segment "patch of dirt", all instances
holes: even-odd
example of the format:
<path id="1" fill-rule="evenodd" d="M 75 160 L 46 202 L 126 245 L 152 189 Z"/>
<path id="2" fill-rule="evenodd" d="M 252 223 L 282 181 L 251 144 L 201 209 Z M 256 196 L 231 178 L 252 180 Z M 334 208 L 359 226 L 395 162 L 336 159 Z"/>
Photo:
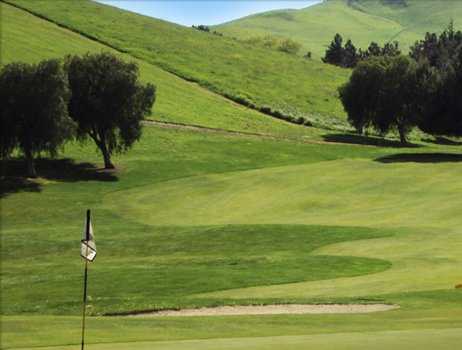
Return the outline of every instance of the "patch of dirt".
<path id="1" fill-rule="evenodd" d="M 293 314 L 338 314 L 367 313 L 393 310 L 399 308 L 399 305 L 377 304 L 321 304 L 317 305 L 313 304 L 306 305 L 302 304 L 282 304 L 280 305 L 242 306 L 226 306 L 205 308 L 174 310 L 167 310 L 151 312 L 132 314 L 126 316 L 135 317 L 150 317 L 173 316 L 223 316 L 246 315 L 270 315 Z"/>

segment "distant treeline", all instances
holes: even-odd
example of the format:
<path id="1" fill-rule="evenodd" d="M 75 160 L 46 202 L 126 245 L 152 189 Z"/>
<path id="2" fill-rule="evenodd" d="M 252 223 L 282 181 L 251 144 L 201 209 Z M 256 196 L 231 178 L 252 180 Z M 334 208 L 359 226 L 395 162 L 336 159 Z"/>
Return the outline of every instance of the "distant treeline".
<path id="1" fill-rule="evenodd" d="M 418 41 L 411 47 L 409 55 L 395 54 L 372 55 L 359 62 L 354 69 L 349 82 L 339 89 L 341 100 L 348 115 L 349 122 L 360 134 L 367 128 L 372 128 L 382 134 L 386 133 L 391 130 L 396 130 L 399 134 L 402 143 L 406 143 L 408 134 L 415 126 L 430 134 L 462 137 L 462 31 L 454 31 L 453 22 L 440 34 L 427 33 L 423 40 Z"/>
<path id="2" fill-rule="evenodd" d="M 386 43 L 382 48 L 377 42 L 371 42 L 369 46 L 366 50 L 361 49 L 357 49 L 349 38 L 343 47 L 343 39 L 341 35 L 337 33 L 327 49 L 324 58 L 322 58 L 323 62 L 347 68 L 352 68 L 356 66 L 358 62 L 372 57 L 383 56 L 397 56 L 401 54 L 399 47 L 399 43 L 396 41 L 390 43 Z"/>
<path id="3" fill-rule="evenodd" d="M 192 29 L 193 28 L 197 30 L 205 32 L 215 34 L 213 35 L 223 36 L 223 34 L 219 32 L 215 31 L 211 31 L 209 26 L 203 25 L 192 25 Z"/>

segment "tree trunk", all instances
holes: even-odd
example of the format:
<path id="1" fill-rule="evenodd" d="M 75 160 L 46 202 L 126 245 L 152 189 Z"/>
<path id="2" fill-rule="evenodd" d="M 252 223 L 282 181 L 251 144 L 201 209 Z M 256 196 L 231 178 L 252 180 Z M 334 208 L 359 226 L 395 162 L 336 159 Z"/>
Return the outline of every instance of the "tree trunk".
<path id="1" fill-rule="evenodd" d="M 27 173 L 28 177 L 32 178 L 36 178 L 37 176 L 34 160 L 32 153 L 28 149 L 26 152 L 25 150 L 25 155 L 27 167 Z"/>
<path id="2" fill-rule="evenodd" d="M 111 156 L 108 150 L 107 149 L 106 144 L 103 142 L 102 142 L 100 147 L 103 155 L 104 161 L 104 165 L 105 169 L 113 169 L 115 168 L 111 161 Z"/>
<path id="3" fill-rule="evenodd" d="M 398 130 L 401 144 L 404 145 L 408 144 L 407 143 L 405 128 L 403 125 L 398 125 Z"/>

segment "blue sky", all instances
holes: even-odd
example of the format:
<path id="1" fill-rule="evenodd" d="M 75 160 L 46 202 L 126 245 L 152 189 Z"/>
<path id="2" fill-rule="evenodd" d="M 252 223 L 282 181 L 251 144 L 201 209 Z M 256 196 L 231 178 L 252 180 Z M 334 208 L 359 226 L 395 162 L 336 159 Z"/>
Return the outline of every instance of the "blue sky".
<path id="1" fill-rule="evenodd" d="M 193 0 L 97 0 L 100 2 L 149 16 L 163 19 L 168 21 L 190 26 L 194 24 L 205 24 L 209 25 L 218 24 L 252 14 L 269 10 L 290 8 L 297 9 L 306 7 L 314 4 L 320 2 L 320 0 L 288 0 L 284 1 L 276 0 Z"/>

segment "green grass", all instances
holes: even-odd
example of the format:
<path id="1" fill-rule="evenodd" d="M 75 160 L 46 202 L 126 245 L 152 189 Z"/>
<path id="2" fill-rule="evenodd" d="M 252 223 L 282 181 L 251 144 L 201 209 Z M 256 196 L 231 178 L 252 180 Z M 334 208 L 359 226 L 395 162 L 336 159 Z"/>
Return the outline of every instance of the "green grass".
<path id="1" fill-rule="evenodd" d="M 270 34 L 277 36 L 289 37 L 303 44 L 302 55 L 311 50 L 314 57 L 318 59 L 324 56 L 326 48 L 336 33 L 340 33 L 345 39 L 350 38 L 357 47 L 366 48 L 371 41 L 382 43 L 394 40 L 399 41 L 404 52 L 417 40 L 422 39 L 427 31 L 434 32 L 440 32 L 448 25 L 451 18 L 455 20 L 455 26 L 460 28 L 461 24 L 456 20 L 462 16 L 462 2 L 450 0 L 406 0 L 407 6 L 388 5 L 380 0 L 356 0 L 348 4 L 346 0 L 329 0 L 301 10 L 280 10 L 263 13 L 246 17 L 214 27 L 218 31 L 230 36 L 241 38 L 248 38 Z"/>
<path id="2" fill-rule="evenodd" d="M 184 82 L 155 66 L 138 59 L 143 79 L 159 85 L 159 98 L 151 118 L 243 131 L 271 133 L 284 139 L 170 129 L 146 125 L 141 140 L 127 154 L 114 157 L 118 169 L 114 174 L 100 171 L 101 159 L 92 143 L 69 143 L 60 158 L 38 160 L 39 180 L 28 180 L 17 176 L 25 166 L 20 158 L 3 164 L 9 176 L 2 178 L 1 207 L 1 288 L 2 292 L 1 347 L 5 349 L 47 347 L 66 350 L 78 348 L 80 337 L 80 306 L 83 265 L 78 252 L 85 210 L 91 207 L 99 257 L 90 267 L 87 343 L 90 349 L 278 349 L 282 348 L 435 350 L 456 349 L 462 340 L 462 291 L 454 289 L 455 284 L 462 283 L 460 174 L 462 169 L 461 147 L 420 142 L 415 147 L 397 148 L 394 142 L 340 135 L 325 135 L 326 139 L 375 145 L 304 143 L 302 137 L 319 138 L 323 131 L 291 126 L 236 105 L 196 85 Z M 95 52 L 108 48 L 6 4 L 2 4 L 2 64 L 19 59 L 29 62 L 70 53 Z M 104 317 L 100 314 L 134 310 L 242 304 L 297 303 L 320 303 L 324 302 L 389 303 L 401 305 L 397 310 L 369 314 L 151 318 Z"/>
<path id="3" fill-rule="evenodd" d="M 116 228 L 111 224 L 112 238 L 103 240 L 99 248 L 106 252 L 92 268 L 92 277 L 95 282 L 89 292 L 93 302 L 92 313 L 97 314 L 152 309 L 186 307 L 210 304 L 209 300 L 188 300 L 189 296 L 200 293 L 244 287 L 356 276 L 386 270 L 392 265 L 386 261 L 370 258 L 315 255 L 310 253 L 319 247 L 337 242 L 381 237 L 388 233 L 380 231 L 356 228 L 270 225 L 201 226 L 180 228 L 176 227 L 144 227 L 133 224 L 127 228 L 131 235 L 113 234 Z M 10 249 L 3 255 L 4 301 L 3 314 L 38 313 L 78 314 L 81 306 L 77 296 L 81 285 L 81 263 L 74 258 L 74 244 L 66 238 L 70 235 L 49 230 L 49 235 L 54 237 L 54 241 L 39 239 L 43 232 L 29 232 L 27 242 L 17 239 L 24 231 L 5 237 L 3 244 Z M 46 287 L 32 290 L 21 288 L 25 284 L 35 284 L 38 276 L 45 276 L 50 265 L 58 266 L 46 282 Z M 109 235 L 105 228 L 99 231 L 103 238 Z M 24 257 L 20 261 L 16 258 L 19 250 Z M 213 303 L 219 304 L 224 302 L 216 299 Z M 48 300 L 44 303 L 37 303 L 37 300 Z"/>
<path id="4" fill-rule="evenodd" d="M 295 302 L 379 302 L 399 303 L 401 310 L 367 315 L 326 315 L 165 319 L 90 318 L 88 340 L 96 349 L 110 347 L 130 348 L 135 340 L 138 346 L 200 348 L 214 345 L 210 342 L 176 340 L 223 338 L 222 348 L 248 345 L 254 347 L 267 346 L 264 339 L 254 337 L 287 336 L 275 339 L 274 348 L 296 341 L 306 345 L 315 344 L 324 332 L 334 333 L 332 342 L 349 341 L 356 345 L 364 337 L 386 336 L 391 330 L 397 339 L 410 341 L 425 329 L 432 329 L 434 342 L 442 341 L 438 334 L 452 334 L 450 329 L 462 326 L 462 315 L 460 311 L 461 293 L 452 288 L 460 279 L 460 238 L 457 217 L 449 213 L 460 205 L 456 197 L 448 199 L 448 206 L 423 219 L 410 222 L 407 217 L 430 211 L 431 204 L 439 205 L 437 191 L 453 191 L 460 168 L 460 163 L 380 163 L 374 160 L 404 153 L 418 159 L 418 154 L 452 151 L 458 147 L 441 146 L 401 149 L 340 145 L 311 144 L 265 140 L 253 137 L 227 136 L 146 127 L 142 141 L 128 154 L 114 159 L 120 168 L 116 180 L 89 168 L 75 175 L 76 165 L 50 161 L 39 161 L 40 181 L 36 187 L 16 187 L 2 199 L 2 344 L 7 347 L 26 347 L 77 344 L 82 265 L 76 252 L 85 208 L 92 207 L 99 254 L 96 262 L 90 266 L 90 313 L 207 305 Z M 345 164 L 356 165 L 359 174 L 370 173 L 368 196 L 383 197 L 374 213 L 359 215 L 364 209 L 351 210 L 358 199 L 354 171 Z M 73 144 L 66 147 L 65 155 L 79 161 L 101 162 L 92 145 Z M 216 207 L 200 214 L 201 220 L 193 221 L 184 207 L 197 207 L 205 192 Z M 339 207 L 319 202 L 314 190 L 326 196 L 335 194 L 335 201 L 350 209 L 348 214 L 341 214 Z M 393 187 L 399 189 L 394 202 L 402 216 L 387 216 L 391 203 L 387 193 Z M 412 199 L 422 197 L 427 209 L 413 209 Z M 183 193 L 183 205 L 171 207 L 177 192 Z M 228 193 L 231 182 L 238 183 L 243 192 Z M 298 183 L 301 178 L 312 179 L 302 193 Z M 257 198 L 268 213 L 254 213 Z M 414 181 L 402 182 L 402 166 Z M 285 187 L 287 200 L 273 199 Z M 225 205 L 216 198 L 219 193 L 231 201 Z M 299 198 L 310 200 L 310 206 L 300 207 Z M 322 186 L 320 173 L 336 177 L 334 182 L 327 176 Z M 139 207 L 127 210 L 120 204 L 124 203 Z M 163 188 L 175 189 L 170 194 L 162 195 Z M 443 211 L 454 221 L 442 221 Z M 266 187 L 266 201 L 258 193 Z M 421 187 L 422 183 L 433 189 L 427 193 Z M 439 350 L 453 343 L 445 340 Z M 319 218 L 310 214 L 317 207 Z M 194 192 L 185 189 L 193 182 Z M 271 181 L 275 175 L 281 184 Z M 230 210 L 236 215 L 228 220 Z M 143 200 L 136 193 L 145 193 Z"/>
<path id="5" fill-rule="evenodd" d="M 337 87 L 346 81 L 350 71 L 316 62 L 311 62 L 286 54 L 244 44 L 234 40 L 213 35 L 152 18 L 139 15 L 90 1 L 15 1 L 9 2 L 28 9 L 68 27 L 91 36 L 175 74 L 196 82 L 210 90 L 237 100 L 245 100 L 259 107 L 266 106 L 298 116 L 303 115 L 320 124 L 342 124 L 344 120 L 344 111 L 338 98 Z"/>

